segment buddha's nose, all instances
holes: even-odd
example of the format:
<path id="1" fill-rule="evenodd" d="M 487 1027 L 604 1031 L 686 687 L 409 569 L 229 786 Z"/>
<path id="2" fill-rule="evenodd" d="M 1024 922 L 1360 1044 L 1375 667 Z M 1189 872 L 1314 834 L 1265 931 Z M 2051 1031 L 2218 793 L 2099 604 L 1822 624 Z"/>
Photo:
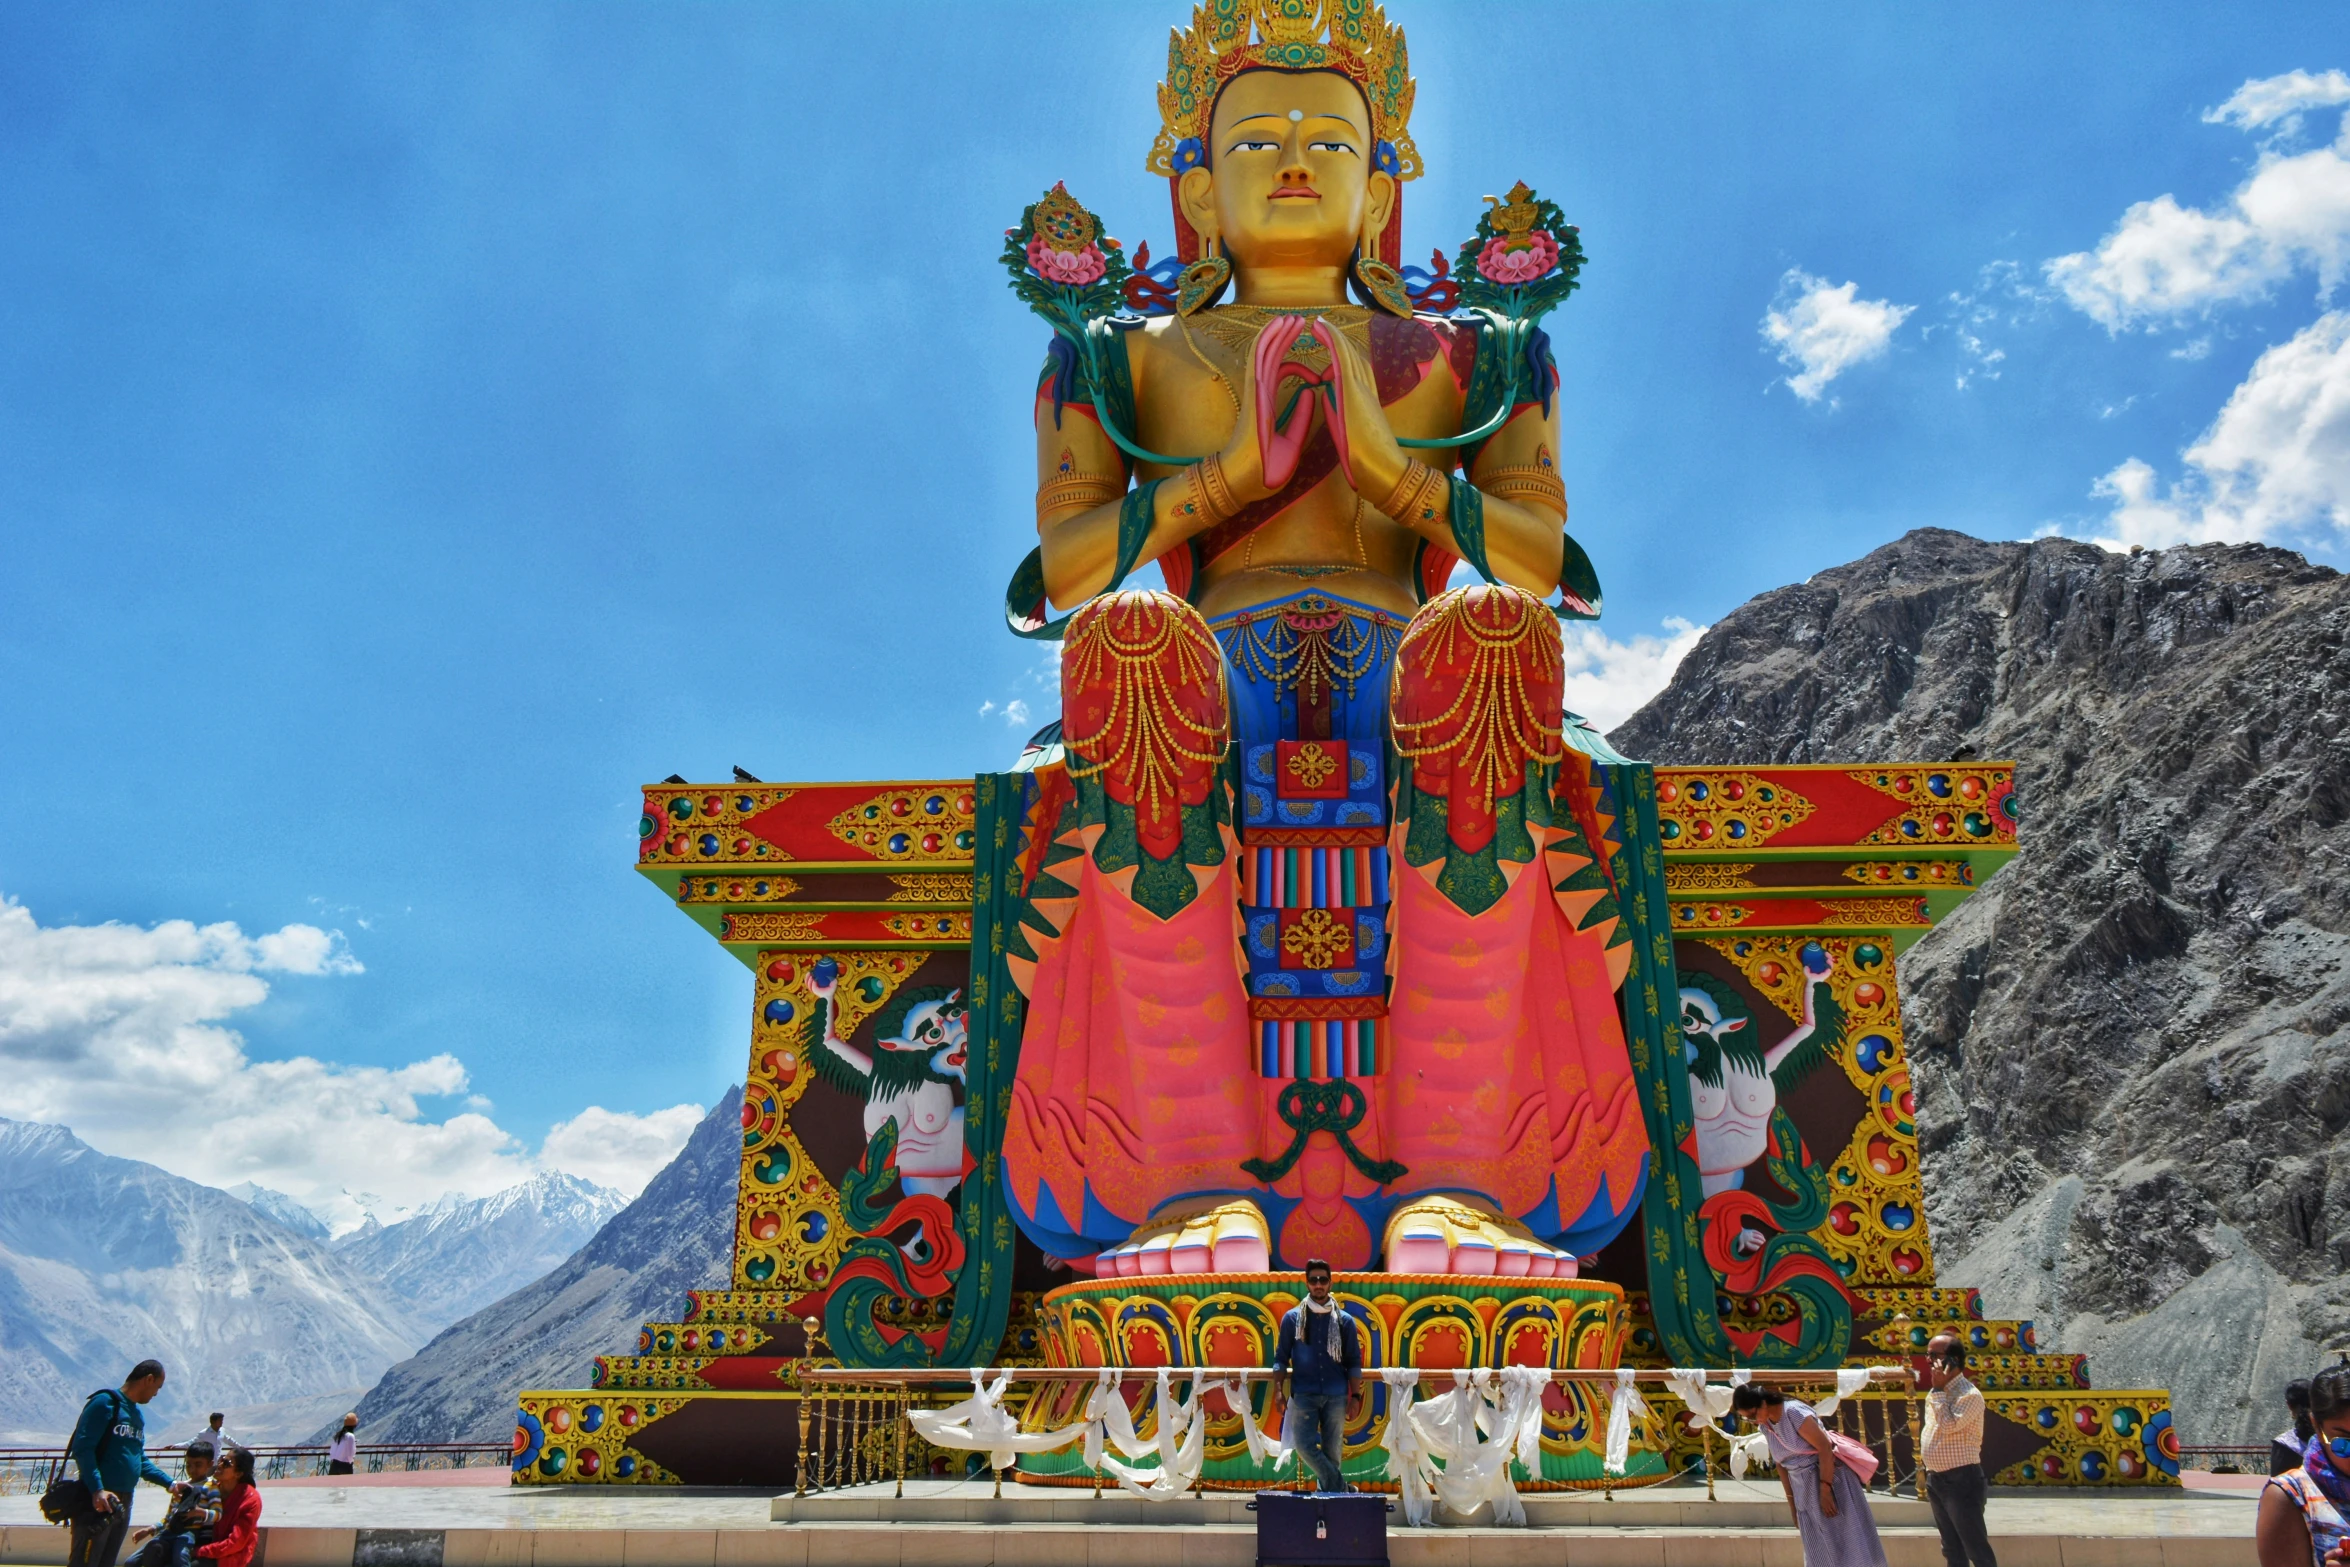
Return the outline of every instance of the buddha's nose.
<path id="1" fill-rule="evenodd" d="M 1292 120 L 1282 145 L 1282 159 L 1278 177 L 1285 184 L 1311 184 L 1312 170 L 1306 156 L 1306 139 L 1303 124 Z"/>

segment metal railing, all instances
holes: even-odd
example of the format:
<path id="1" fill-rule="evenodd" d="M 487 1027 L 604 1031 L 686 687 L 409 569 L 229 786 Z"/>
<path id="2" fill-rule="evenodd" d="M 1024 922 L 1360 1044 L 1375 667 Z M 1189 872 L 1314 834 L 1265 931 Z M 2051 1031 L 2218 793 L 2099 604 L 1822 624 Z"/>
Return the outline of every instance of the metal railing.
<path id="1" fill-rule="evenodd" d="M 384 1443 L 361 1446 L 355 1466 L 357 1473 L 439 1470 L 508 1465 L 513 1449 L 506 1443 Z M 37 1493 L 46 1488 L 50 1475 L 63 1456 L 63 1448 L 0 1447 L 0 1494 Z M 256 1459 L 256 1479 L 267 1481 L 325 1475 L 328 1463 L 328 1448 L 322 1445 L 255 1445 L 248 1447 Z M 148 1456 L 168 1472 L 174 1471 L 185 1445 L 149 1448 Z"/>
<path id="2" fill-rule="evenodd" d="M 2265 1474 L 2269 1463 L 2270 1444 L 2264 1442 L 2253 1444 L 2214 1444 L 2182 1445 L 2179 1450 L 2182 1465 L 2214 1473 L 2242 1473 Z"/>
<path id="3" fill-rule="evenodd" d="M 799 1392 L 796 1496 L 894 1480 L 896 1497 L 903 1497 L 907 1475 L 908 1411 L 937 1401 L 919 1389 L 968 1389 L 973 1376 L 1009 1376 L 1014 1388 L 1031 1384 L 1030 1396 L 1053 1384 L 1096 1384 L 1098 1368 L 1011 1367 L 1007 1368 L 884 1370 L 802 1367 L 792 1373 Z M 1865 1394 L 1844 1399 L 1826 1425 L 1878 1453 L 1877 1490 L 1891 1495 L 1905 1485 L 1922 1500 L 1927 1482 L 1919 1459 L 1923 1424 L 1915 1374 L 1906 1367 L 1876 1368 L 1870 1385 L 1898 1390 L 1900 1396 L 1863 1401 Z M 1169 1367 L 1172 1382 L 1267 1381 L 1282 1374 L 1266 1368 Z M 1717 1464 L 1712 1449 L 1719 1432 L 1710 1421 L 1698 1423 L 1698 1462 L 1644 1484 L 1702 1471 L 1709 1501 L 1716 1499 Z M 1743 1374 L 1748 1382 L 1789 1388 L 1833 1386 L 1836 1373 L 1754 1370 Z M 1619 1374 L 1612 1370 L 1551 1370 L 1554 1384 L 1576 1384 L 1612 1396 Z M 1667 1390 L 1669 1372 L 1643 1369 L 1631 1374 L 1646 1399 L 1678 1409 L 1687 1407 Z M 1156 1388 L 1158 1368 L 1124 1368 L 1118 1373 L 1118 1387 Z M 1733 1380 L 1733 1371 L 1708 1369 L 1702 1379 L 1715 1386 Z M 1191 1493 L 1232 1482 L 1208 1482 L 1204 1464 Z M 1102 1496 L 1103 1472 L 1097 1465 L 1092 1472 L 1094 1496 Z M 1611 1500 L 1616 1481 L 1603 1470 L 1601 1489 Z M 1449 1391 L 1448 1379 L 1422 1384 L 1429 1393 Z M 994 1495 L 1001 1498 L 1004 1470 L 993 1469 Z M 1687 1428 L 1679 1418 L 1667 1422 L 1667 1430 Z"/>

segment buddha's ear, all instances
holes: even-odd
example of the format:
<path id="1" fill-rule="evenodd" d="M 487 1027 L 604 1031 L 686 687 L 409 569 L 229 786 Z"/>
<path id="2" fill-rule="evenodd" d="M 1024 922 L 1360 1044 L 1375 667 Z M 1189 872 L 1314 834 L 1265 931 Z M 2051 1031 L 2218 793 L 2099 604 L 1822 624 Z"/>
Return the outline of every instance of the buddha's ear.
<path id="1" fill-rule="evenodd" d="M 1202 240 L 1203 255 L 1213 254 L 1220 229 L 1216 213 L 1213 174 L 1204 166 L 1195 166 L 1184 173 L 1177 182 L 1177 200 L 1185 219 Z"/>
<path id="2" fill-rule="evenodd" d="M 1393 175 L 1374 169 L 1368 177 L 1365 193 L 1363 228 L 1365 255 L 1376 254 L 1376 237 L 1384 232 L 1394 212 L 1399 190 L 1398 182 Z"/>

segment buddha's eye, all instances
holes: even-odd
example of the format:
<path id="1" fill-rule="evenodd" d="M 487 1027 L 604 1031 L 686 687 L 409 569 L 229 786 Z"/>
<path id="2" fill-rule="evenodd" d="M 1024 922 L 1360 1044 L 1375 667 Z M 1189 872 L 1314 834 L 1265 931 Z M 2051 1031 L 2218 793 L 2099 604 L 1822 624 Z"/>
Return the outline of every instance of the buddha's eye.
<path id="1" fill-rule="evenodd" d="M 1233 144 L 1229 151 L 1278 150 L 1278 143 L 1272 141 L 1254 140 L 1243 140 Z"/>
<path id="2" fill-rule="evenodd" d="M 1340 141 L 1318 141 L 1310 144 L 1308 150 L 1317 151 L 1328 151 L 1342 153 L 1353 153 L 1356 149 L 1350 144 Z"/>

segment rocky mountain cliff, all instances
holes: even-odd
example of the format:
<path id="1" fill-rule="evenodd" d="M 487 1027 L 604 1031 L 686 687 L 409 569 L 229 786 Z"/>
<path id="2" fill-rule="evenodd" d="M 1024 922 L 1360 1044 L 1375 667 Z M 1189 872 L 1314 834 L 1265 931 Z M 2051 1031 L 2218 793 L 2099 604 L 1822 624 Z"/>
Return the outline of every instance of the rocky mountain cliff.
<path id="1" fill-rule="evenodd" d="M 2273 547 L 2210 545 L 2120 555 L 2075 542 L 1988 543 L 1944 530 L 1919 530 L 1855 562 L 1752 600 L 1708 631 L 1663 692 L 1610 736 L 1626 754 L 1683 764 L 2013 758 L 2025 811 L 2021 855 L 1901 962 L 1905 1028 L 1919 1095 L 1929 1220 L 1942 1282 L 1980 1286 L 1989 1313 L 2038 1319 L 2043 1346 L 2087 1354 L 2098 1386 L 2169 1386 L 2187 1442 L 2256 1441 L 2285 1423 L 2280 1388 L 2350 1343 L 2350 578 Z"/>
<path id="2" fill-rule="evenodd" d="M 337 1253 L 361 1272 L 382 1282 L 427 1336 L 544 1275 L 573 1254 L 628 1203 L 621 1193 L 560 1172 L 547 1172 L 516 1186 L 480 1199 L 446 1198 L 416 1216 L 387 1226 L 371 1224 L 334 1242 Z"/>
<path id="3" fill-rule="evenodd" d="M 250 1441 L 285 1440 L 305 1433 L 411 1350 L 419 1335 L 378 1284 L 356 1273 L 319 1239 L 297 1233 L 227 1193 L 182 1179 L 151 1165 L 101 1154 L 61 1127 L 0 1119 L 0 1436 L 21 1441 L 54 1439 L 69 1431 L 88 1392 L 119 1383 L 134 1362 L 151 1355 L 165 1362 L 169 1380 L 147 1416 L 157 1442 L 192 1435 L 212 1408 L 230 1412 L 230 1429 Z"/>
<path id="4" fill-rule="evenodd" d="M 391 1368 L 358 1406 L 364 1433 L 374 1441 L 502 1441 L 513 1432 L 516 1393 L 528 1387 L 585 1387 L 597 1353 L 632 1353 L 640 1324 L 648 1320 L 676 1320 L 690 1289 L 724 1287 L 731 1274 L 736 1189 L 740 1167 L 740 1089 L 716 1104 L 672 1163 L 580 1250 L 547 1275 L 447 1328 L 411 1358 Z"/>

